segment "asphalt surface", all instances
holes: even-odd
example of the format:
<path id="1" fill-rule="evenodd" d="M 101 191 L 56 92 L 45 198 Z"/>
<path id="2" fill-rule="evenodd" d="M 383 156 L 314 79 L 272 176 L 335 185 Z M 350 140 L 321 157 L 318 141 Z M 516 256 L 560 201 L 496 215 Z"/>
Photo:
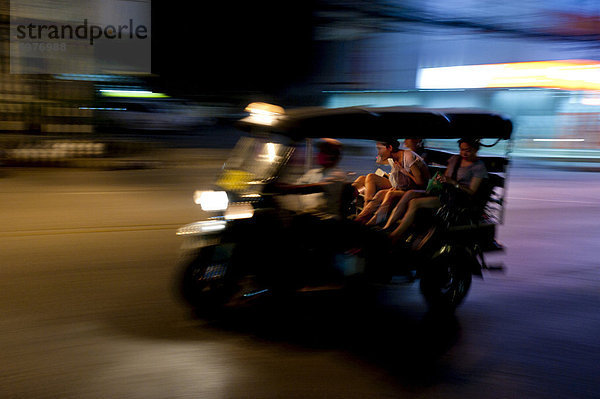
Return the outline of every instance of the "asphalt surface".
<path id="1" fill-rule="evenodd" d="M 263 309 L 219 322 L 194 318 L 187 307 L 179 301 L 172 290 L 179 257 L 176 227 L 201 218 L 201 211 L 190 201 L 193 190 L 209 186 L 221 162 L 216 152 L 210 161 L 163 163 L 161 168 L 129 170 L 30 169 L 10 168 L 0 171 L 0 254 L 0 313 L 0 398 L 309 398 L 600 398 L 600 313 L 600 274 L 597 261 L 600 238 L 600 180 L 596 173 L 522 168 L 511 169 L 505 222 L 498 235 L 508 251 L 489 260 L 506 264 L 505 273 L 486 274 L 484 281 L 475 279 L 471 291 L 454 318 L 442 320 L 430 317 L 415 285 L 383 287 L 375 302 L 356 306 L 334 297 L 316 296 L 286 308 Z"/>

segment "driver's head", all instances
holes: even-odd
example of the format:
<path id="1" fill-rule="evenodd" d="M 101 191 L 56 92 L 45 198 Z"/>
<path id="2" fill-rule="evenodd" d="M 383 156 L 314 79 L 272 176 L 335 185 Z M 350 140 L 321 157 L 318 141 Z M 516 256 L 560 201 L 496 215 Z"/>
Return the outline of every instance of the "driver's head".
<path id="1" fill-rule="evenodd" d="M 341 157 L 341 153 L 342 145 L 338 140 L 333 139 L 325 138 L 318 144 L 319 151 L 317 157 L 317 161 L 320 166 L 327 168 L 335 166 L 339 161 Z"/>

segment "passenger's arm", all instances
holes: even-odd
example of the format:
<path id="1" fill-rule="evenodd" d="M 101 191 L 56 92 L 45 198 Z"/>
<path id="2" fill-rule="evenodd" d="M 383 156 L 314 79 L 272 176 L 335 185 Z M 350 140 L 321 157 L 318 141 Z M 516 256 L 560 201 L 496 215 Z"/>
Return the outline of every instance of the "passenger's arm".
<path id="1" fill-rule="evenodd" d="M 418 186 L 424 186 L 426 182 L 421 170 L 417 165 L 415 162 L 410 168 L 411 172 L 412 173 L 408 175 L 414 183 Z"/>
<path id="2" fill-rule="evenodd" d="M 454 186 L 470 195 L 474 195 L 479 188 L 484 178 L 477 177 L 473 177 L 470 182 L 469 186 L 464 185 L 460 184 L 455 180 L 449 177 L 445 176 L 443 182 Z"/>
<path id="3" fill-rule="evenodd" d="M 410 173 L 405 170 L 400 163 L 396 162 L 399 171 L 403 174 L 407 176 L 418 186 L 423 186 L 426 184 L 425 179 L 419 166 L 419 161 L 412 152 L 408 151 L 403 151 L 403 157 L 409 157 L 401 162 L 406 162 L 409 166 Z"/>
<path id="4" fill-rule="evenodd" d="M 471 180 L 469 187 L 463 186 L 460 187 L 469 194 L 474 195 L 478 190 L 481 185 L 483 178 L 479 177 L 473 177 Z"/>
<path id="5" fill-rule="evenodd" d="M 455 161 L 453 156 L 448 162 L 446 169 L 444 171 L 442 178 L 442 182 L 445 182 L 445 178 L 450 178 L 454 169 L 455 168 L 459 166 L 454 162 L 460 162 L 459 158 Z"/>

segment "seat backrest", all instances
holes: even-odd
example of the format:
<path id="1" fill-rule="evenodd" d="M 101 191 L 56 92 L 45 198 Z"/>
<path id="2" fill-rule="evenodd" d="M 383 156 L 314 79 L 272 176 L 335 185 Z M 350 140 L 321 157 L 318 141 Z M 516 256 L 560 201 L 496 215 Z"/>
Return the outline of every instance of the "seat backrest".
<path id="1" fill-rule="evenodd" d="M 496 187 L 504 188 L 504 177 L 494 173 L 489 173 L 487 178 L 482 181 L 480 186 L 474 196 L 473 199 L 472 217 L 476 220 L 486 218 L 486 209 L 489 203 L 494 199 L 493 196 Z"/>
<path id="2" fill-rule="evenodd" d="M 473 216 L 479 218 L 484 214 L 485 207 L 492 195 L 494 188 L 494 182 L 489 178 L 485 178 L 487 179 L 483 179 L 477 191 L 473 197 Z"/>
<path id="3" fill-rule="evenodd" d="M 487 223 L 498 223 L 492 221 L 500 219 L 493 213 L 499 208 L 489 207 L 488 209 L 488 204 L 492 201 L 495 188 L 504 184 L 504 179 L 500 176 L 496 174 L 489 174 L 489 177 L 482 181 L 476 193 L 472 196 L 468 196 L 464 191 L 460 191 L 449 186 L 445 186 L 440 195 L 442 206 L 436 215 L 448 226 L 478 226 L 483 220 Z"/>

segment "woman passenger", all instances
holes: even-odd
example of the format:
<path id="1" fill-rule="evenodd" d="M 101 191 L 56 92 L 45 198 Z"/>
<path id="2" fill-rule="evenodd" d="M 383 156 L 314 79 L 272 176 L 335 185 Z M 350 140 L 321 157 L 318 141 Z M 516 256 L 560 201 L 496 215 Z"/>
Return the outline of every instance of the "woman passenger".
<path id="1" fill-rule="evenodd" d="M 416 189 L 424 187 L 429 178 L 429 172 L 427 166 L 422 159 L 417 154 L 410 150 L 400 150 L 398 140 L 388 142 L 379 142 L 376 144 L 378 152 L 378 159 L 388 160 L 392 168 L 389 176 L 389 180 L 373 174 L 368 175 L 366 181 L 365 206 L 362 212 L 357 216 L 356 220 L 369 225 L 379 224 L 384 220 L 387 215 L 389 207 L 404 195 L 405 192 L 410 189 Z M 375 187 L 383 187 L 373 196 L 371 194 Z"/>
<path id="2" fill-rule="evenodd" d="M 444 176 L 440 176 L 440 181 L 445 184 L 453 185 L 456 189 L 461 190 L 467 194 L 472 198 L 477 192 L 482 182 L 488 175 L 485 165 L 477 156 L 479 148 L 479 141 L 472 139 L 466 139 L 464 138 L 458 141 L 460 149 L 460 154 L 452 156 L 449 160 Z M 417 211 L 422 208 L 435 209 L 440 207 L 441 203 L 439 197 L 435 196 L 428 196 L 417 198 L 408 196 L 408 208 L 399 223 L 399 225 L 390 235 L 393 241 L 397 241 L 408 229 L 414 221 Z M 386 227 L 392 227 L 393 220 L 390 219 Z M 399 217 L 396 215 L 392 215 L 392 217 Z"/>
<path id="3" fill-rule="evenodd" d="M 424 140 L 419 138 L 406 138 L 404 141 L 404 145 L 409 149 L 421 157 L 426 164 L 428 163 L 428 155 L 425 146 Z"/>
<path id="4" fill-rule="evenodd" d="M 371 174 L 359 176 L 351 185 L 361 194 L 366 194 L 367 178 L 369 179 L 370 190 L 369 191 L 370 196 L 365 198 L 367 202 L 371 200 L 374 194 L 379 190 L 383 188 L 382 181 L 377 178 L 382 177 L 389 180 L 389 174 L 382 176 L 372 173 Z M 424 144 L 424 140 L 419 138 L 406 138 L 403 145 L 421 157 L 425 164 L 427 164 L 427 153 Z M 388 165 L 387 159 L 381 159 L 378 155 L 376 163 L 383 165 Z"/>

